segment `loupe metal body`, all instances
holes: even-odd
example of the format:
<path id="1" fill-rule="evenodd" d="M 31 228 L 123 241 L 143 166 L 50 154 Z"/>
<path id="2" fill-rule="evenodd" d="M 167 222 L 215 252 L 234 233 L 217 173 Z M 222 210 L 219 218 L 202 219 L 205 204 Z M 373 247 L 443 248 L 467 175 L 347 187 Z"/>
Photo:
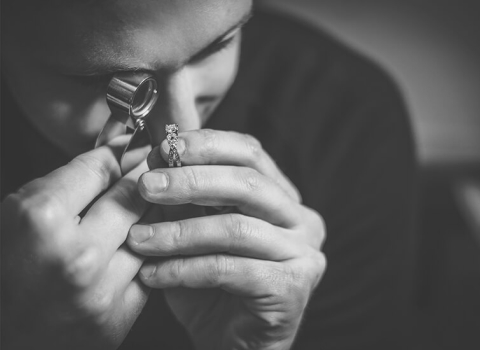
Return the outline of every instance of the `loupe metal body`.
<path id="1" fill-rule="evenodd" d="M 151 144 L 151 139 L 146 122 L 146 118 L 153 108 L 158 98 L 157 82 L 152 75 L 144 72 L 126 72 L 115 74 L 108 85 L 106 99 L 111 112 L 110 116 L 96 140 L 95 148 L 99 147 L 107 143 L 114 138 L 124 134 L 133 133 L 129 142 L 122 155 L 120 163 L 123 174 L 131 168 L 135 151 Z"/>

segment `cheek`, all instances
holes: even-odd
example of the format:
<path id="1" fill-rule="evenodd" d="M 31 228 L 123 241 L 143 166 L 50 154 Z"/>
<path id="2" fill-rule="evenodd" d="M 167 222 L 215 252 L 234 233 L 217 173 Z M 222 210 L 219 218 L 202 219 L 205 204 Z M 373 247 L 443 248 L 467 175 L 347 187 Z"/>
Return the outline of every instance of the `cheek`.
<path id="1" fill-rule="evenodd" d="M 26 116 L 37 128 L 42 134 L 69 153 L 77 153 L 84 150 L 86 146 L 102 127 L 109 115 L 109 110 L 105 100 L 105 93 L 102 89 L 88 87 L 64 77 L 55 75 L 37 68 L 27 65 L 18 67 L 14 64 L 9 66 L 9 81 L 18 104 Z"/>

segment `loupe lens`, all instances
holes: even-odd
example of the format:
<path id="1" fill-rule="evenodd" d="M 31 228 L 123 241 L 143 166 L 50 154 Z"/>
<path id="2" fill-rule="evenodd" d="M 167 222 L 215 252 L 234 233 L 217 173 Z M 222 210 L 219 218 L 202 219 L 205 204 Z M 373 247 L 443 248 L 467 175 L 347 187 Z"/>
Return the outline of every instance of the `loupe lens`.
<path id="1" fill-rule="evenodd" d="M 137 117 L 147 115 L 153 107 L 156 101 L 156 83 L 152 80 L 146 80 L 138 87 L 133 98 L 132 105 L 132 112 L 133 116 Z"/>
<path id="2" fill-rule="evenodd" d="M 112 114 L 117 121 L 132 128 L 136 119 L 145 117 L 153 109 L 158 97 L 157 88 L 157 84 L 154 78 L 151 74 L 144 72 L 122 72 L 114 75 L 107 88 L 107 94 L 106 98 Z"/>

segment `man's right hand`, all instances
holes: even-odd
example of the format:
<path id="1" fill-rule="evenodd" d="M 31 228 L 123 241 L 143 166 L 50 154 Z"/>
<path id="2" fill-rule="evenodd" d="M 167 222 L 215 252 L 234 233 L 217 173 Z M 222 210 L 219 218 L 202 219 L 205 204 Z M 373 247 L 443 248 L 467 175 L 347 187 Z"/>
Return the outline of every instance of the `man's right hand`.
<path id="1" fill-rule="evenodd" d="M 114 349 L 122 342 L 145 303 L 150 290 L 135 277 L 143 261 L 142 257 L 132 252 L 124 243 L 131 225 L 135 223 L 145 214 L 148 205 L 140 196 L 137 190 L 137 181 L 140 175 L 149 169 L 144 162 L 122 178 L 117 155 L 123 150 L 125 140 L 117 140 L 112 143 L 76 157 L 73 161 L 42 178 L 34 180 L 6 198 L 2 204 L 2 248 L 2 316 L 3 336 L 2 345 L 9 349 Z"/>

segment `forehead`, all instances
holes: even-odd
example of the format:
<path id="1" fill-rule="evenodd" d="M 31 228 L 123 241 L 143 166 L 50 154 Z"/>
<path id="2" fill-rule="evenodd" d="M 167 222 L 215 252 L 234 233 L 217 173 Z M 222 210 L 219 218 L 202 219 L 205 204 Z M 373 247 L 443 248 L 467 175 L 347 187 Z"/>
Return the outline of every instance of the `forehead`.
<path id="1" fill-rule="evenodd" d="M 252 0 L 203 0 L 199 1 L 183 0 L 101 0 L 96 2 L 71 6 L 63 6 L 42 16 L 31 36 L 34 46 L 33 54 L 40 61 L 69 72 L 80 66 L 84 72 L 95 66 L 122 65 L 151 70 L 167 69 L 175 66 L 184 61 L 210 43 L 249 13 L 252 5 Z"/>

